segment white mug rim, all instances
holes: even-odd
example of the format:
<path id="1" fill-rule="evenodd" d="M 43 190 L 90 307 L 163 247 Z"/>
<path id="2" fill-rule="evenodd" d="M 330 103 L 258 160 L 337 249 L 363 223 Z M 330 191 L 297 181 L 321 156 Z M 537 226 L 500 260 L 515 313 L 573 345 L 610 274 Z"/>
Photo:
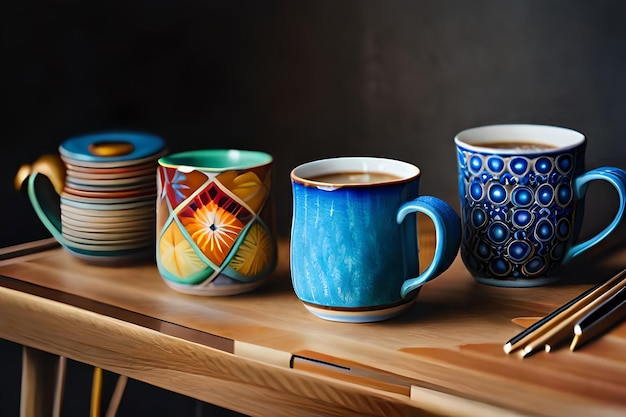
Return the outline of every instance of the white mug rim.
<path id="1" fill-rule="evenodd" d="M 310 161 L 299 165 L 292 170 L 290 174 L 292 181 L 302 184 L 319 188 L 330 189 L 349 187 L 367 187 L 391 184 L 399 184 L 408 182 L 420 177 L 421 173 L 420 169 L 414 164 L 396 159 L 377 157 L 355 156 L 344 156 L 340 157 L 328 158 Z M 359 183 L 346 183 L 315 181 L 310 178 L 322 175 L 332 174 L 342 172 L 367 172 L 388 174 L 398 177 L 393 179 L 381 180 Z"/>
<path id="2" fill-rule="evenodd" d="M 573 129 L 551 125 L 533 124 L 491 124 L 466 129 L 456 134 L 454 140 L 457 146 L 476 152 L 495 154 L 530 154 L 559 152 L 577 147 L 585 143 L 586 138 L 583 134 Z M 541 152 L 536 149 L 520 149 L 510 150 L 487 146 L 491 143 L 505 141 L 546 143 L 555 147 Z"/>

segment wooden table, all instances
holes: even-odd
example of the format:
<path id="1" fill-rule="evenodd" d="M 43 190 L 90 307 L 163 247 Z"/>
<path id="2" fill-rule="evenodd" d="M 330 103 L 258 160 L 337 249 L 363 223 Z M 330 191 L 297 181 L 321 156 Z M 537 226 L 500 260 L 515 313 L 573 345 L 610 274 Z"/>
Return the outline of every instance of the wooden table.
<path id="1" fill-rule="evenodd" d="M 449 271 L 423 288 L 416 304 L 405 315 L 385 322 L 364 324 L 326 322 L 307 312 L 292 291 L 288 266 L 288 242 L 281 242 L 278 268 L 267 285 L 251 293 L 229 297 L 201 297 L 174 292 L 161 280 L 154 263 L 109 267 L 88 265 L 58 247 L 11 257 L 7 248 L 0 261 L 0 337 L 28 347 L 25 370 L 28 393 L 22 395 L 23 416 L 48 415 L 50 391 L 45 381 L 54 370 L 56 354 L 249 415 L 258 416 L 363 416 L 472 415 L 609 416 L 626 414 L 626 325 L 617 327 L 607 335 L 575 352 L 563 348 L 549 354 L 542 352 L 525 359 L 503 353 L 502 344 L 521 330 L 510 320 L 519 316 L 542 316 L 601 280 L 608 279 L 626 266 L 626 250 L 622 247 L 604 247 L 565 269 L 566 283 L 524 290 L 490 287 L 474 282 L 458 258 Z"/>

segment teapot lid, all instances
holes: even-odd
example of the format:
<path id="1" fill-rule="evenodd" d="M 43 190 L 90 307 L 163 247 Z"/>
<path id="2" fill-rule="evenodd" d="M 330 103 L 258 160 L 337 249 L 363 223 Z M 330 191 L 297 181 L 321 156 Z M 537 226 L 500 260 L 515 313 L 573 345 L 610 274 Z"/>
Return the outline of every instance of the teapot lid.
<path id="1" fill-rule="evenodd" d="M 59 147 L 59 151 L 63 159 L 70 162 L 81 163 L 109 163 L 120 165 L 127 163 L 136 163 L 144 160 L 153 159 L 161 155 L 165 149 L 165 143 L 163 139 L 155 135 L 141 132 L 119 131 L 86 134 L 70 138 L 64 141 Z"/>

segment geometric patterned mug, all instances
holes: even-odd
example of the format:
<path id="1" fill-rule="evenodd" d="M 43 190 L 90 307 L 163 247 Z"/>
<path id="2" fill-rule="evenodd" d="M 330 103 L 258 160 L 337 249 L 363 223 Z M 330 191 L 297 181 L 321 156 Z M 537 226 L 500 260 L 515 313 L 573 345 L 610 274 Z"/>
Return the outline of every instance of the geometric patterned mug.
<path id="1" fill-rule="evenodd" d="M 275 267 L 277 259 L 277 246 L 274 222 L 274 208 L 271 193 L 272 169 L 272 156 L 262 152 L 242 150 L 213 149 L 189 151 L 165 156 L 159 159 L 158 176 L 156 261 L 160 275 L 171 288 L 182 292 L 199 295 L 233 295 L 253 290 L 262 284 Z"/>
<path id="2" fill-rule="evenodd" d="M 465 130 L 456 135 L 459 189 L 462 215 L 463 233 L 460 251 L 463 262 L 477 281 L 486 284 L 509 287 L 530 287 L 548 284 L 557 280 L 559 267 L 598 243 L 612 233 L 624 217 L 626 204 L 626 170 L 614 167 L 604 167 L 586 171 L 584 163 L 586 144 L 585 136 L 574 130 L 553 126 L 522 124 L 505 124 L 478 127 Z M 584 197 L 590 181 L 605 180 L 617 190 L 620 203 L 615 217 L 602 231 L 584 242 L 577 242 L 583 219 Z"/>

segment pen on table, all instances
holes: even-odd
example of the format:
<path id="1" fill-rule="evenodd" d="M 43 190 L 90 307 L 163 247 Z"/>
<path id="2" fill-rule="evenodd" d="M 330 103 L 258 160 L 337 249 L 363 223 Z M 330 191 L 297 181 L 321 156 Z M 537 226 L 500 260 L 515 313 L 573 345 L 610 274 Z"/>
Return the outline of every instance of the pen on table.
<path id="1" fill-rule="evenodd" d="M 561 323 L 557 323 L 551 330 L 539 338 L 539 344 L 543 343 L 545 352 L 549 352 L 559 345 L 563 344 L 569 338 L 574 337 L 574 327 L 577 322 L 586 315 L 592 312 L 609 300 L 617 293 L 621 291 L 626 284 L 626 269 L 615 276 L 622 279 L 617 283 L 605 291 L 592 299 L 580 309 L 565 317 Z"/>
<path id="2" fill-rule="evenodd" d="M 574 337 L 570 345 L 571 352 L 604 333 L 626 317 L 626 287 L 622 287 L 617 293 L 596 309 L 586 315 L 574 325 Z"/>
<path id="3" fill-rule="evenodd" d="M 505 343 L 503 348 L 504 352 L 508 354 L 523 347 L 526 348 L 528 344 L 542 335 L 550 331 L 559 322 L 588 305 L 590 301 L 596 298 L 598 294 L 602 294 L 614 286 L 618 282 L 624 279 L 623 275 L 626 271 L 625 270 L 605 282 L 598 284 L 566 303 L 515 336 Z M 526 356 L 530 351 L 524 353 Z"/>

